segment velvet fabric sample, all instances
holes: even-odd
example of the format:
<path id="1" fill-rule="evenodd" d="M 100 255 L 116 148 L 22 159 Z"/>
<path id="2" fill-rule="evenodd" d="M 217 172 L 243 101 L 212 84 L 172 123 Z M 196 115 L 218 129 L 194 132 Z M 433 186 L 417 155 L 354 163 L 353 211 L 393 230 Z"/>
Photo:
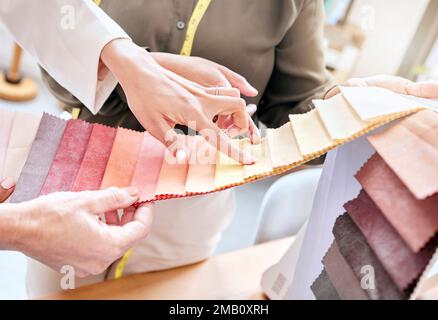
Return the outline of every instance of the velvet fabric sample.
<path id="1" fill-rule="evenodd" d="M 34 141 L 29 155 L 27 159 L 17 183 L 16 188 L 11 198 L 11 202 L 16 203 L 31 200 L 37 198 L 40 193 L 55 156 L 66 127 L 67 122 L 57 117 L 46 114 L 44 114 L 42 118 Z"/>
<path id="2" fill-rule="evenodd" d="M 92 129 L 92 125 L 80 120 L 70 120 L 68 122 L 54 159 L 41 191 L 41 195 L 48 194 L 54 192 L 67 191 L 71 191 L 85 153 Z"/>
<path id="3" fill-rule="evenodd" d="M 343 300 L 368 300 L 369 298 L 367 293 L 361 288 L 360 283 L 353 272 L 345 259 L 340 252 L 337 243 L 333 242 L 323 259 L 323 264 L 328 275 L 339 296 Z"/>
<path id="4" fill-rule="evenodd" d="M 361 169 L 356 176 L 358 180 L 366 192 L 405 241 L 414 252 L 419 252 L 436 233 L 438 229 L 438 194 L 423 200 L 418 200 L 414 196 L 379 155 L 375 153 Z"/>
<path id="5" fill-rule="evenodd" d="M 340 300 L 340 298 L 327 273 L 325 269 L 324 269 L 315 281 L 311 286 L 311 289 L 315 296 L 317 300 Z"/>
<path id="6" fill-rule="evenodd" d="M 154 197 L 158 180 L 164 157 L 165 152 L 165 148 L 162 143 L 147 132 L 145 132 L 143 138 L 137 163 L 133 175 L 131 185 L 137 187 L 140 192 L 140 201 L 146 201 L 150 200 Z"/>
<path id="7" fill-rule="evenodd" d="M 438 113 L 427 109 L 400 121 L 397 125 L 392 126 L 386 130 L 369 137 L 369 141 L 380 155 L 416 198 L 421 200 L 438 192 Z"/>
<path id="8" fill-rule="evenodd" d="M 91 133 L 87 147 L 79 170 L 72 188 L 72 191 L 98 190 L 100 187 L 111 152 L 113 144 L 117 131 L 117 129 L 98 124 L 94 124 Z"/>
<path id="9" fill-rule="evenodd" d="M 333 231 L 339 250 L 360 282 L 370 279 L 373 282 L 365 281 L 369 288 L 364 288 L 371 300 L 399 300 L 407 298 L 398 288 L 392 280 L 368 244 L 365 238 L 348 214 L 345 213 L 336 220 Z M 373 269 L 373 275 L 369 272 Z"/>
<path id="10" fill-rule="evenodd" d="M 359 197 L 345 204 L 345 208 L 365 237 L 368 243 L 388 273 L 397 285 L 400 290 L 407 290 L 421 274 L 434 254 L 437 241 L 432 242 L 417 254 L 412 251 L 403 240 L 398 233 L 385 217 L 367 194 L 362 190 Z"/>

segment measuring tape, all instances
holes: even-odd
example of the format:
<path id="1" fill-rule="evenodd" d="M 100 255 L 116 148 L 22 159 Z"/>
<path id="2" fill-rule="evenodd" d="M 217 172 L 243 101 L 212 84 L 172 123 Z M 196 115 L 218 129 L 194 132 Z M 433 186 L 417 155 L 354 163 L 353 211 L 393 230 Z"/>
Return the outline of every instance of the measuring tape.
<path id="1" fill-rule="evenodd" d="M 212 0 L 198 0 L 190 19 L 188 25 L 187 30 L 183 44 L 179 55 L 189 56 L 191 55 L 196 32 L 202 19 L 206 12 Z M 133 249 L 131 248 L 125 253 L 118 263 L 115 272 L 114 279 L 118 279 L 122 277 L 125 266 L 129 258 L 132 254 Z M 95 4 L 99 6 L 103 0 L 93 0 Z"/>

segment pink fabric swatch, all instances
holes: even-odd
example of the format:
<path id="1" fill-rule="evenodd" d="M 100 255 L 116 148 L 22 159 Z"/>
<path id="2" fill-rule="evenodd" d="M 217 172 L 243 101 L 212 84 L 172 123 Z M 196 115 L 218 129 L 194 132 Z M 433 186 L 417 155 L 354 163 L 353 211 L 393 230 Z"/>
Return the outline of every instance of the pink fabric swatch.
<path id="1" fill-rule="evenodd" d="M 70 120 L 67 125 L 60 144 L 56 153 L 55 158 L 51 166 L 40 194 L 43 195 L 54 192 L 67 191 L 71 191 L 74 182 L 81 165 L 88 143 L 92 129 L 92 125 L 80 120 Z"/>
<path id="2" fill-rule="evenodd" d="M 117 129 L 94 123 L 88 145 L 78 173 L 73 186 L 72 191 L 98 190 L 100 188 L 105 171 L 111 152 L 113 144 L 117 131 Z"/>
<path id="3" fill-rule="evenodd" d="M 132 179 L 131 185 L 137 187 L 140 191 L 140 202 L 150 200 L 154 197 L 164 157 L 165 152 L 165 148 L 162 143 L 147 132 L 145 132 L 143 138 L 139 156 Z"/>

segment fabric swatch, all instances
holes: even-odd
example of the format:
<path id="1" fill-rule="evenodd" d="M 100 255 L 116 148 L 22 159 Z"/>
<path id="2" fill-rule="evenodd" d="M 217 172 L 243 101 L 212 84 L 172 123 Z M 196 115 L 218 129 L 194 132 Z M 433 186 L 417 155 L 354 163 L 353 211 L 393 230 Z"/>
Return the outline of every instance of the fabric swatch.
<path id="1" fill-rule="evenodd" d="M 323 264 L 328 275 L 339 296 L 343 300 L 368 300 L 369 298 L 366 292 L 361 288 L 359 279 L 358 280 L 345 259 L 340 252 L 337 243 L 333 242 L 323 259 Z"/>
<path id="2" fill-rule="evenodd" d="M 375 153 L 355 176 L 367 193 L 404 240 L 415 253 L 419 252 L 436 233 L 438 230 L 438 216 L 437 212 L 438 204 L 438 194 L 423 200 L 418 200 L 414 196 L 379 155 Z"/>
<path id="3" fill-rule="evenodd" d="M 216 149 L 202 138 L 198 136 L 195 136 L 190 153 L 190 161 L 185 188 L 186 192 L 195 194 L 199 193 L 203 193 L 209 190 L 213 190 L 215 187 L 215 181 L 216 163 L 217 153 Z"/>
<path id="4" fill-rule="evenodd" d="M 324 269 L 315 281 L 311 286 L 311 289 L 315 296 L 317 300 L 340 300 L 340 298 L 325 269 Z"/>
<path id="5" fill-rule="evenodd" d="M 429 261 L 432 257 L 435 251 L 437 241 L 428 245 L 416 255 L 403 240 L 398 233 L 385 217 L 363 189 L 357 198 L 345 204 L 345 208 L 353 220 L 366 238 L 368 243 L 388 273 L 401 291 L 407 290 L 421 274 L 425 269 Z"/>
<path id="6" fill-rule="evenodd" d="M 2 176 L 5 177 L 11 177 L 16 181 L 17 181 L 23 168 L 30 151 L 33 142 L 41 120 L 42 116 L 23 112 L 15 113 L 13 122 L 10 133 L 9 140 L 4 161 Z"/>
<path id="7" fill-rule="evenodd" d="M 218 189 L 239 184 L 244 180 L 244 169 L 242 165 L 226 155 L 222 152 L 217 152 L 217 159 L 215 177 L 215 188 Z M 238 144 L 239 142 L 235 140 L 232 140 L 232 143 Z"/>
<path id="8" fill-rule="evenodd" d="M 4 159 L 5 160 L 7 148 L 9 141 L 10 134 L 12 126 L 15 113 L 11 111 L 4 109 L 0 109 L 0 175 L 1 173 L 0 179 L 7 178 L 3 176 Z"/>
<path id="9" fill-rule="evenodd" d="M 360 132 L 366 128 L 366 124 L 350 106 L 346 100 L 342 95 L 337 95 L 327 100 L 314 100 L 313 102 L 324 124 L 332 139 L 342 141 L 350 138 L 359 132 Z"/>
<path id="10" fill-rule="evenodd" d="M 247 152 L 254 156 L 257 160 L 255 164 L 249 165 L 244 165 L 244 179 L 248 179 L 252 177 L 269 174 L 273 169 L 272 161 L 271 161 L 268 143 L 267 144 L 267 139 L 263 138 L 259 144 L 253 144 L 247 139 L 242 140 L 242 148 L 248 150 Z"/>
<path id="11" fill-rule="evenodd" d="M 294 114 L 289 116 L 292 127 L 301 153 L 305 158 L 317 154 L 322 154 L 329 147 L 334 144 L 323 124 L 316 109 L 304 114 Z"/>
<path id="12" fill-rule="evenodd" d="M 67 124 L 62 138 L 50 169 L 40 193 L 42 195 L 63 191 L 71 191 L 74 182 L 81 165 L 89 140 L 93 126 L 92 125 L 81 120 L 69 120 Z"/>
<path id="13" fill-rule="evenodd" d="M 365 281 L 369 288 L 364 288 L 371 300 L 398 300 L 405 299 L 405 296 L 398 288 L 387 273 L 377 257 L 369 246 L 365 238 L 348 214 L 343 214 L 336 220 L 333 232 L 340 251 L 359 281 L 364 281 L 366 275 L 375 280 L 373 282 Z M 374 271 L 374 276 L 369 273 L 369 269 Z M 368 273 L 363 271 L 368 269 Z"/>
<path id="14" fill-rule="evenodd" d="M 45 182 L 46 178 L 56 154 L 67 124 L 67 121 L 45 113 L 42 118 L 28 157 L 18 180 L 17 185 L 10 201 L 13 203 L 17 203 L 34 199 L 38 197 Z"/>
<path id="15" fill-rule="evenodd" d="M 372 121 L 393 114 L 408 112 L 420 109 L 418 103 L 402 97 L 391 91 L 383 88 L 373 87 L 369 87 L 364 90 L 364 88 L 358 87 L 341 87 L 341 91 L 343 95 L 363 121 Z"/>
<path id="16" fill-rule="evenodd" d="M 402 181 L 416 198 L 422 200 L 438 192 L 438 178 L 432 179 L 430 177 L 438 177 L 438 113 L 429 110 L 425 110 L 400 121 L 400 123 L 370 137 L 369 140 L 372 145 L 393 171 Z"/>
<path id="17" fill-rule="evenodd" d="M 293 163 L 297 163 L 303 161 L 303 157 L 300 151 L 293 132 L 290 122 L 277 129 L 266 129 L 266 138 L 268 141 L 270 156 L 272 163 L 273 168 L 283 167 L 289 165 Z"/>
<path id="18" fill-rule="evenodd" d="M 94 124 L 91 133 L 87 147 L 81 164 L 72 188 L 72 191 L 99 190 L 102 182 L 105 171 L 109 158 L 117 131 L 117 129 L 98 124 Z"/>
<path id="19" fill-rule="evenodd" d="M 151 200 L 155 195 L 156 188 L 165 153 L 165 148 L 162 143 L 147 132 L 144 132 L 144 134 L 140 150 L 140 154 L 133 175 L 131 185 L 137 187 L 140 193 L 140 201 L 146 201 Z"/>

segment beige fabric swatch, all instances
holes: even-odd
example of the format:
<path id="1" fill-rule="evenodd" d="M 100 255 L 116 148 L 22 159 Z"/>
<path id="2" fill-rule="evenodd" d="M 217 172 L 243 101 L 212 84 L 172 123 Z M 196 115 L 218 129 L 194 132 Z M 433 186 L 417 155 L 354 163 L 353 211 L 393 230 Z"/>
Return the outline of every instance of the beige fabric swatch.
<path id="1" fill-rule="evenodd" d="M 415 110 L 420 108 L 417 102 L 404 98 L 387 89 L 375 87 L 341 87 L 341 91 L 343 95 L 360 117 L 363 121 L 373 121 L 389 115 Z"/>
<path id="2" fill-rule="evenodd" d="M 227 186 L 236 184 L 244 182 L 244 169 L 243 165 L 237 162 L 223 153 L 218 151 L 217 156 L 217 160 L 215 176 L 215 188 L 219 189 Z M 232 140 L 234 144 L 239 144 L 239 140 Z"/>
<path id="3" fill-rule="evenodd" d="M 275 168 L 286 166 L 295 163 L 302 161 L 303 157 L 300 151 L 290 122 L 277 129 L 266 129 L 266 137 L 269 147 L 269 149 L 272 165 Z"/>
<path id="4" fill-rule="evenodd" d="M 257 162 L 251 165 L 244 165 L 244 178 L 246 179 L 260 175 L 266 174 L 272 171 L 273 169 L 272 163 L 269 150 L 268 141 L 266 138 L 263 138 L 259 144 L 253 144 L 247 139 L 242 140 L 242 147 L 248 152 L 252 155 L 257 158 Z"/>
<path id="5" fill-rule="evenodd" d="M 17 181 L 24 166 L 37 132 L 42 115 L 37 115 L 29 113 L 17 112 L 14 117 L 13 123 L 11 128 L 9 141 L 4 162 L 2 177 L 12 177 Z"/>
<path id="6" fill-rule="evenodd" d="M 342 141 L 347 139 L 363 130 L 367 125 L 350 106 L 349 104 L 342 94 L 339 94 L 327 100 L 314 100 L 313 102 L 324 124 L 332 139 Z"/>
<path id="7" fill-rule="evenodd" d="M 425 110 L 402 120 L 399 124 L 393 126 L 382 132 L 369 137 L 369 141 L 383 159 L 417 199 L 422 200 L 438 192 L 438 113 L 429 110 Z"/>
<path id="8" fill-rule="evenodd" d="M 292 127 L 300 150 L 304 157 L 308 157 L 321 152 L 335 143 L 330 137 L 321 120 L 317 111 L 313 110 L 304 114 L 294 114 L 289 116 Z"/>

